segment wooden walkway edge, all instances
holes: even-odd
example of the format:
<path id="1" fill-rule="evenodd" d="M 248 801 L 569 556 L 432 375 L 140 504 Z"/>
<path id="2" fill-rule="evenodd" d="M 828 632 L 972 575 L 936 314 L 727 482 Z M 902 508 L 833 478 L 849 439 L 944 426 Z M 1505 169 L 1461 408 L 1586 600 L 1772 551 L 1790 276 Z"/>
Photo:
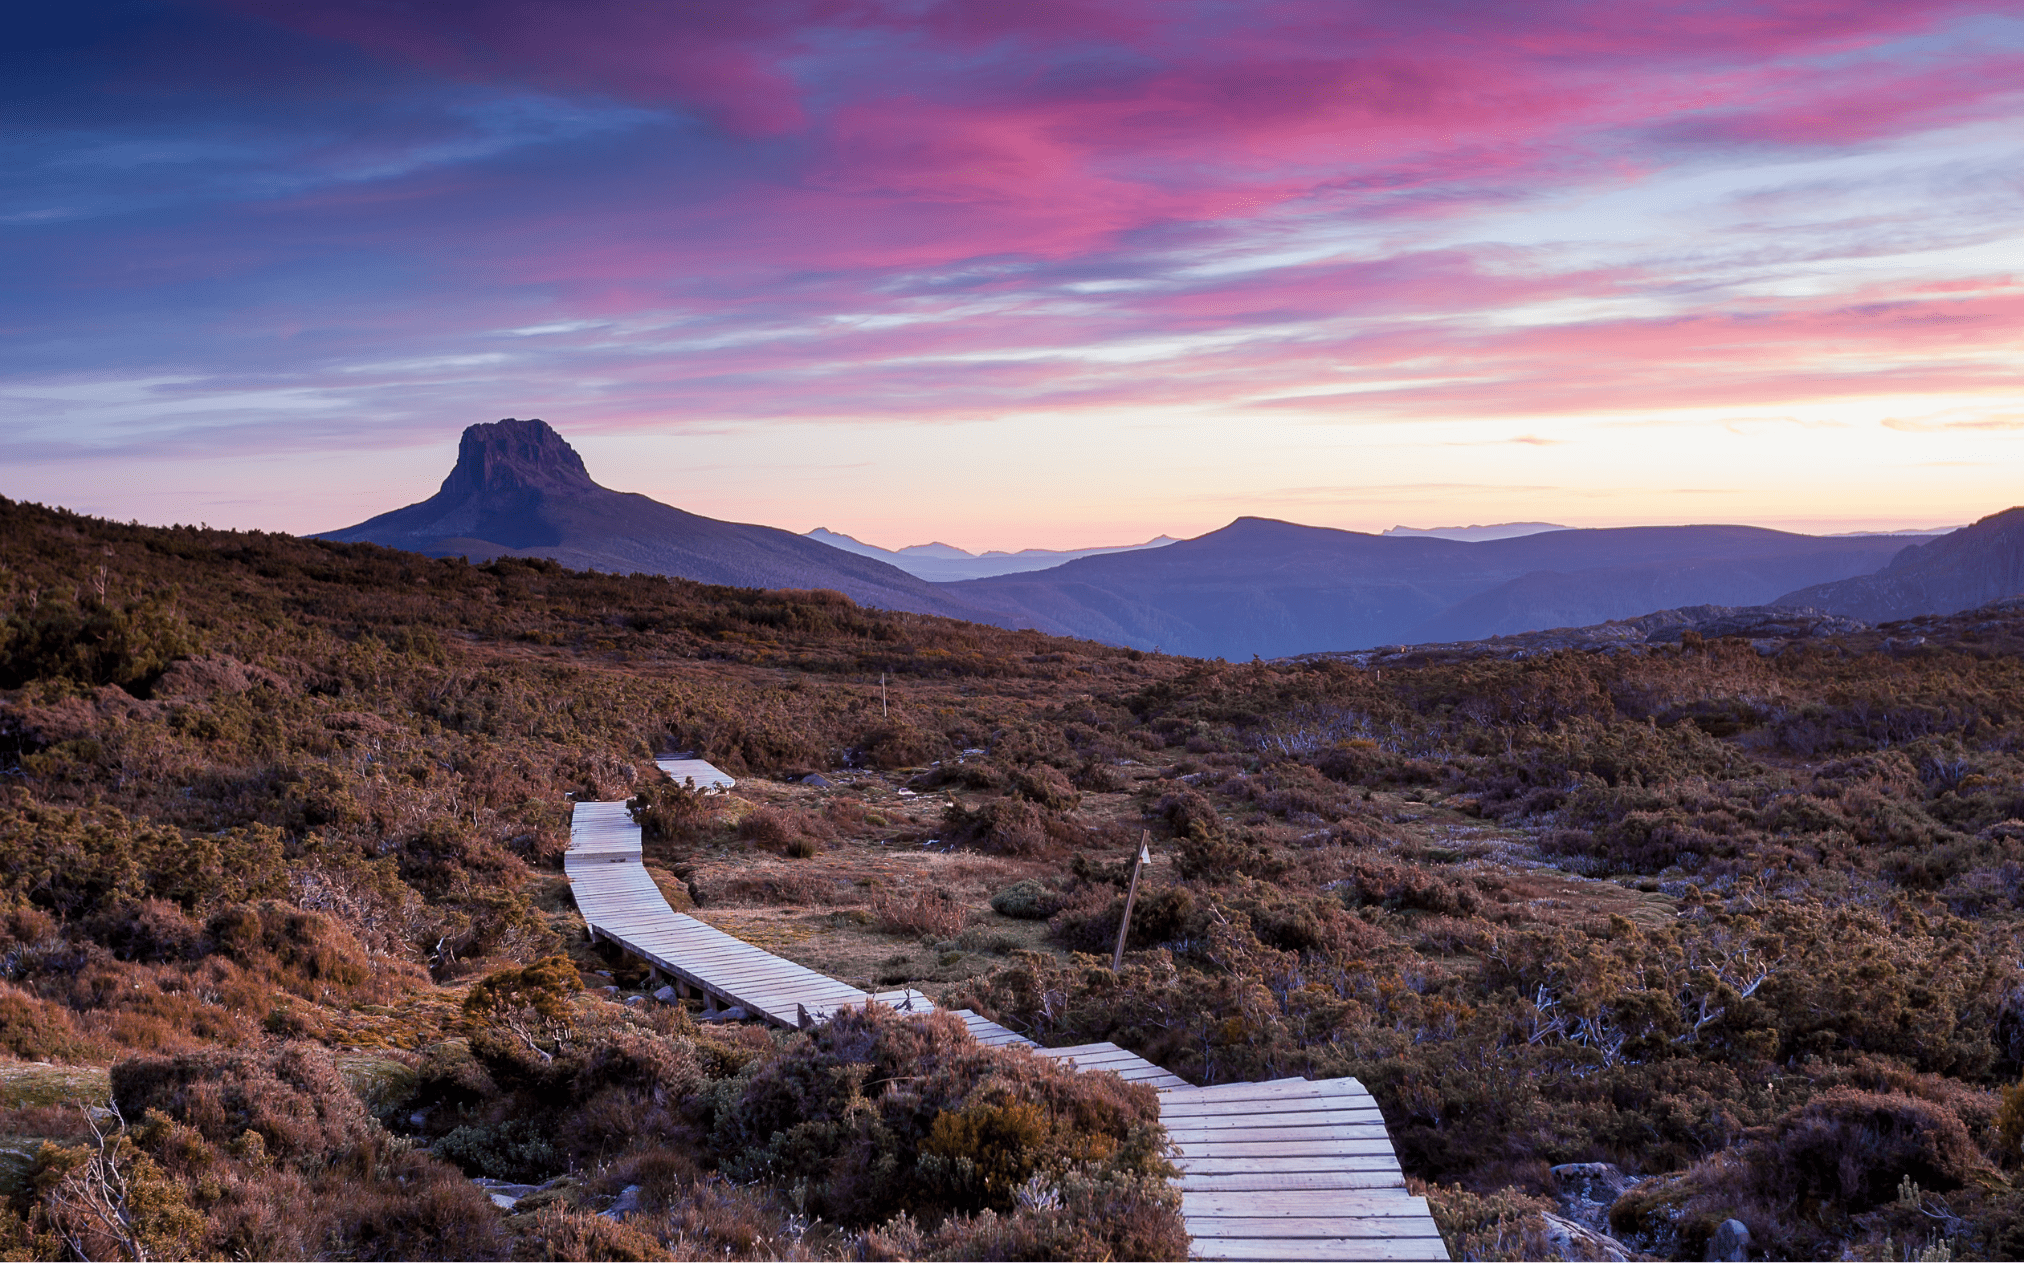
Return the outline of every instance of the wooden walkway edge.
<path id="1" fill-rule="evenodd" d="M 1191 1258 L 1235 1260 L 1449 1260 L 1424 1198 L 1409 1195 L 1377 1104 L 1357 1080 L 1283 1080 L 1198 1087 L 1112 1042 L 1049 1049 L 969 1010 L 953 1011 L 981 1044 L 1017 1045 L 1084 1071 L 1109 1071 L 1159 1089 L 1162 1121 L 1175 1147 L 1184 1221 L 1193 1240 Z M 671 908 L 643 866 L 640 832 L 622 802 L 575 803 L 565 871 L 592 937 L 611 941 L 705 1001 L 706 1015 L 733 1010 L 787 1027 L 806 1026 L 872 1000 L 921 1013 L 935 1007 L 918 991 L 868 993 L 776 956 Z M 703 788 L 729 788 L 731 779 L 701 760 L 662 760 L 662 768 Z"/>

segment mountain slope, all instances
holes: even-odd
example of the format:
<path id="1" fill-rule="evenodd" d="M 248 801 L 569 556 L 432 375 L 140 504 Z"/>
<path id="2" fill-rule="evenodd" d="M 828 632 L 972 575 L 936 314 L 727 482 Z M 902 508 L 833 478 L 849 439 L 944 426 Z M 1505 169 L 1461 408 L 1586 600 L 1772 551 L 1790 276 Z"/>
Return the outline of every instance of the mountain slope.
<path id="1" fill-rule="evenodd" d="M 991 617 L 926 582 L 882 562 L 844 552 L 781 529 L 723 521 L 689 513 L 638 494 L 612 491 L 592 480 L 579 454 L 545 421 L 510 419 L 465 429 L 456 465 L 434 497 L 316 537 L 341 542 L 370 542 L 436 556 L 464 555 L 478 561 L 501 555 L 548 557 L 572 568 L 618 573 L 653 573 L 742 587 L 834 589 L 870 606 L 988 621 Z"/>
<path id="2" fill-rule="evenodd" d="M 1902 540 L 1870 538 L 1870 547 L 1841 546 L 1770 555 L 1658 561 L 1585 570 L 1533 572 L 1469 597 L 1411 631 L 1413 638 L 1432 641 L 1458 640 L 1591 624 L 1597 621 L 1631 618 L 1684 605 L 1755 606 L 1770 604 L 1799 576 L 1867 571 L 1883 564 L 1904 547 Z"/>
<path id="3" fill-rule="evenodd" d="M 1781 605 L 1808 606 L 1873 623 L 1930 614 L 1948 614 L 2024 592 L 2024 507 L 2012 507 L 1927 543 L 1905 547 L 1882 571 L 1790 591 L 1775 602 Z"/>
<path id="4" fill-rule="evenodd" d="M 1658 608 L 1697 604 L 1748 605 L 1766 603 L 1798 575 L 1836 580 L 1874 570 L 1905 545 L 1885 538 L 1833 540 L 1749 527 L 1696 526 L 1554 531 L 1483 542 L 1372 535 L 1242 517 L 1224 529 L 1154 550 L 1086 558 L 1050 570 L 946 585 L 964 601 L 1041 630 L 1196 655 L 1247 659 L 1429 639 L 1460 640 L 1507 630 L 1593 624 Z"/>

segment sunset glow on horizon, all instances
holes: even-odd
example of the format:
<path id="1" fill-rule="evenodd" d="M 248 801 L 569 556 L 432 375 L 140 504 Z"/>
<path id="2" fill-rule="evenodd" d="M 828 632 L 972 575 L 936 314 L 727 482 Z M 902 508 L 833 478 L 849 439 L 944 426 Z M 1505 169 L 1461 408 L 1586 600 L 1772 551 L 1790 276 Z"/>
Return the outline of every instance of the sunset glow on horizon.
<path id="1" fill-rule="evenodd" d="M 1451 3 L 837 0 L 719 5 L 536 0 L 484 3 L 240 0 L 31 14 L 8 63 L 3 494 L 123 519 L 308 531 L 336 528 L 434 493 L 469 423 L 541 416 L 579 448 L 599 482 L 725 519 L 840 531 L 890 548 L 937 539 L 968 548 L 1069 547 L 1198 534 L 1246 514 L 1361 530 L 1537 520 L 1580 526 L 1727 521 L 1820 532 L 1957 525 L 2024 501 L 2024 3 Z"/>

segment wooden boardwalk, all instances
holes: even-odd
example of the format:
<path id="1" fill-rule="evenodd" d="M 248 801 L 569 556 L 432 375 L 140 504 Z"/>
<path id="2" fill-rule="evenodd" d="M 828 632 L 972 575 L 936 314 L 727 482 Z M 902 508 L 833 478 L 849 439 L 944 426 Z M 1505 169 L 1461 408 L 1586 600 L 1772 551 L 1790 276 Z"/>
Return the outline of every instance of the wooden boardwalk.
<path id="1" fill-rule="evenodd" d="M 571 845 L 563 860 L 572 891 L 593 938 L 605 938 L 645 961 L 684 992 L 692 989 L 702 995 L 708 1015 L 721 1007 L 742 1009 L 746 1015 L 792 1028 L 868 1002 L 873 995 L 776 956 L 692 917 L 673 911 L 643 866 L 639 827 L 631 821 L 624 802 L 575 803 Z M 880 1001 L 919 1012 L 933 1007 L 919 991 L 877 993 Z"/>
<path id="2" fill-rule="evenodd" d="M 953 1011 L 981 1044 L 1022 1046 L 1083 1071 L 1107 1071 L 1160 1089 L 1161 1120 L 1175 1146 L 1183 1215 L 1196 1259 L 1256 1260 L 1445 1260 L 1449 1257 L 1424 1199 L 1409 1194 L 1376 1103 L 1356 1079 L 1277 1081 L 1197 1087 L 1112 1042 L 1049 1049 L 969 1010 Z M 867 993 L 778 957 L 672 909 L 643 867 L 640 834 L 622 803 L 576 803 L 565 870 L 591 934 L 615 942 L 685 988 L 698 990 L 713 1013 L 720 1004 L 787 1027 L 807 1024 L 873 1000 L 920 1012 L 935 1007 L 918 991 Z M 732 781 L 706 763 L 690 760 L 677 763 L 698 787 L 728 787 Z"/>
<path id="3" fill-rule="evenodd" d="M 656 759 L 656 766 L 678 784 L 693 783 L 696 788 L 706 790 L 727 790 L 735 786 L 735 780 L 707 762 L 699 759 L 682 756 L 669 756 Z"/>

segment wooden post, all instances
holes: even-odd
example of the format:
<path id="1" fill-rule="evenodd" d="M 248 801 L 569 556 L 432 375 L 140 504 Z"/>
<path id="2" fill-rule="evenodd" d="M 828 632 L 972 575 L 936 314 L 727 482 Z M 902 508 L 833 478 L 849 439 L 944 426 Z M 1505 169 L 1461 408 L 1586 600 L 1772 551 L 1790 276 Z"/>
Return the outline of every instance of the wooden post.
<path id="1" fill-rule="evenodd" d="M 1134 865 L 1131 877 L 1122 921 L 1116 943 L 1113 960 L 1113 973 L 1120 971 L 1141 872 L 1144 866 L 1150 862 L 1149 848 L 1149 831 L 1142 831 L 1141 848 Z"/>

